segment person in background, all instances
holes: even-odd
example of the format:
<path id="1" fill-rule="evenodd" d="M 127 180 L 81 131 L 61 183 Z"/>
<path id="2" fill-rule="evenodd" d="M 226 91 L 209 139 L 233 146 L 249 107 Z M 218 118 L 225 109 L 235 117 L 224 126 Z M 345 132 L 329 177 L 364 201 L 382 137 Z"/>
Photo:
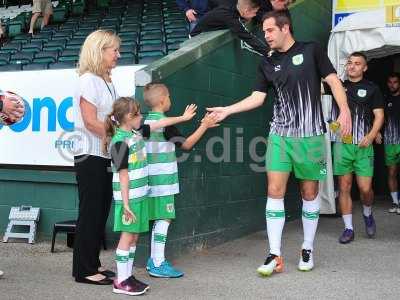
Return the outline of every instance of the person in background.
<path id="1" fill-rule="evenodd" d="M 391 213 L 395 213 L 400 214 L 400 209 L 398 195 L 398 184 L 397 180 L 398 172 L 398 166 L 400 162 L 400 73 L 393 73 L 388 76 L 387 83 L 389 94 L 385 96 L 385 119 L 383 139 L 385 155 L 385 161 L 388 171 L 388 184 L 393 204 L 389 211 Z M 379 133 L 375 141 L 378 143 L 382 143 L 382 137 Z"/>
<path id="2" fill-rule="evenodd" d="M 334 175 L 338 176 L 339 190 L 339 202 L 344 224 L 344 230 L 339 239 L 340 244 L 346 244 L 354 241 L 354 233 L 352 217 L 352 200 L 351 193 L 354 173 L 356 178 L 356 182 L 360 192 L 360 199 L 363 205 L 363 217 L 365 224 L 366 233 L 369 238 L 374 237 L 376 232 L 376 226 L 372 211 L 372 206 L 374 198 L 374 193 L 372 187 L 372 181 L 374 170 L 374 149 L 372 145 L 384 122 L 384 109 L 383 98 L 378 86 L 372 82 L 365 79 L 364 74 L 368 68 L 366 56 L 360 52 L 354 52 L 348 58 L 346 65 L 346 73 L 348 80 L 344 81 L 343 85 L 345 88 L 352 119 L 352 137 L 349 141 L 336 135 L 332 135 L 333 145 L 333 171 Z M 338 107 L 333 102 L 332 111 L 332 119 L 336 119 L 339 113 Z"/>
<path id="3" fill-rule="evenodd" d="M 197 24 L 199 21 L 206 13 L 209 9 L 209 5 L 208 0 L 176 0 L 176 2 L 179 8 L 184 12 L 189 23 L 189 34 Z"/>
<path id="4" fill-rule="evenodd" d="M 29 31 L 28 33 L 32 35 L 34 34 L 34 30 L 35 24 L 40 15 L 44 16 L 43 17 L 41 28 L 42 30 L 47 24 L 48 26 L 49 20 L 50 18 L 53 13 L 53 9 L 52 2 L 49 0 L 33 0 L 32 13 L 32 14 Z"/>

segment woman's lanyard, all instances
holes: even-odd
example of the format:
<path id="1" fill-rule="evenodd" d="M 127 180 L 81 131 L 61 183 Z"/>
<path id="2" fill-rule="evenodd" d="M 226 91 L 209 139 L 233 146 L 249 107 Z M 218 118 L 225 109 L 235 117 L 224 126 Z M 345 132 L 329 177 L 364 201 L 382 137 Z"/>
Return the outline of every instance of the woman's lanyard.
<path id="1" fill-rule="evenodd" d="M 111 96 L 114 101 L 116 100 L 117 96 L 116 97 L 116 92 L 113 84 L 111 83 L 112 84 L 113 92 L 111 90 L 109 86 L 105 80 L 106 79 L 102 78 Z"/>

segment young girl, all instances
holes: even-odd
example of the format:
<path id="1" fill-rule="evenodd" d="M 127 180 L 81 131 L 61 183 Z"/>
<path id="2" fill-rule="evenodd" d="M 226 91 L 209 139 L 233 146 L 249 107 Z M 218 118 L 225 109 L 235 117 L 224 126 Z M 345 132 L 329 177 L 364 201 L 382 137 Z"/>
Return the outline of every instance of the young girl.
<path id="1" fill-rule="evenodd" d="M 139 104 L 133 98 L 121 97 L 113 103 L 112 111 L 105 120 L 106 138 L 103 151 L 107 151 L 111 143 L 111 152 L 113 176 L 113 195 L 115 202 L 114 231 L 121 231 L 120 240 L 116 252 L 117 276 L 113 284 L 113 292 L 121 294 L 138 295 L 145 293 L 148 289 L 148 285 L 136 279 L 133 275 L 133 262 L 139 233 L 149 231 L 148 204 L 147 200 L 148 192 L 148 174 L 145 143 L 142 139 L 150 136 L 150 132 L 163 127 L 187 121 L 193 118 L 197 107 L 193 104 L 188 106 L 182 116 L 169 118 L 147 125 L 141 126 L 142 117 Z"/>

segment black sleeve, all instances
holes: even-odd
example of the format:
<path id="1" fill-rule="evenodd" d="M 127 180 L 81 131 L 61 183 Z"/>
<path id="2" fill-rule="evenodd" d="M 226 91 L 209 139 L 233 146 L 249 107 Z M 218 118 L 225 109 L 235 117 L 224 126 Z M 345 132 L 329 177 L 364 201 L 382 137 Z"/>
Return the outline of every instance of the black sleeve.
<path id="1" fill-rule="evenodd" d="M 113 163 L 116 168 L 117 172 L 123 169 L 128 169 L 129 149 L 128 145 L 124 142 L 117 142 L 111 146 L 111 158 Z"/>
<path id="2" fill-rule="evenodd" d="M 151 125 L 146 124 L 142 124 L 140 128 L 138 130 L 141 134 L 144 139 L 148 139 L 149 138 L 151 133 L 150 126 Z"/>
<path id="3" fill-rule="evenodd" d="M 384 107 L 384 103 L 383 96 L 378 86 L 375 86 L 375 89 L 372 96 L 373 97 L 372 102 L 372 109 L 383 109 Z"/>
<path id="4" fill-rule="evenodd" d="M 226 23 L 228 27 L 232 33 L 234 35 L 245 42 L 249 45 L 256 51 L 265 56 L 269 52 L 270 48 L 266 45 L 266 43 L 259 38 L 248 30 L 245 25 L 241 20 L 242 19 L 231 16 L 227 16 L 226 21 Z"/>
<path id="5" fill-rule="evenodd" d="M 318 43 L 314 43 L 314 54 L 319 73 L 320 73 L 321 78 L 325 78 L 329 75 L 333 73 L 337 73 L 331 62 L 327 54 Z"/>
<path id="6" fill-rule="evenodd" d="M 245 42 L 262 55 L 266 55 L 269 51 L 269 47 L 260 39 L 249 31 L 242 22 L 238 16 L 237 17 L 231 8 L 227 7 L 217 7 L 204 15 L 199 22 L 191 32 L 191 36 L 194 36 L 203 32 L 225 29 L 229 29 L 232 33 L 234 35 Z"/>
<path id="7" fill-rule="evenodd" d="M 186 140 L 179 130 L 179 129 L 174 126 L 169 126 L 164 129 L 164 135 L 165 139 L 175 144 L 176 147 L 180 148 L 185 141 Z"/>
<path id="8" fill-rule="evenodd" d="M 268 88 L 272 85 L 272 82 L 271 82 L 266 78 L 265 74 L 262 69 L 262 61 L 259 65 L 257 72 L 256 82 L 254 86 L 253 91 L 257 91 L 265 93 L 267 93 Z"/>

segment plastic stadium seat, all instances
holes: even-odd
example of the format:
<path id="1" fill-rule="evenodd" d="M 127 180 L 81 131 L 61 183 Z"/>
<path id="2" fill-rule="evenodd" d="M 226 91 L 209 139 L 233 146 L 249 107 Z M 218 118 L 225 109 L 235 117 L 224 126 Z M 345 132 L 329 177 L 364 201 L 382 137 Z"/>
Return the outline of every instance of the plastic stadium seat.
<path id="1" fill-rule="evenodd" d="M 184 38 L 186 37 L 178 37 L 176 38 L 167 38 L 167 44 L 181 43 L 189 39 L 187 38 L 189 37 Z"/>
<path id="2" fill-rule="evenodd" d="M 11 71 L 20 71 L 22 67 L 22 65 L 20 64 L 7 64 L 9 65 L 4 65 L 0 66 L 0 72 Z"/>
<path id="3" fill-rule="evenodd" d="M 49 65 L 49 69 L 71 69 L 76 68 L 76 64 L 72 61 L 67 61 L 65 62 L 60 62 L 54 63 Z"/>
<path id="4" fill-rule="evenodd" d="M 147 56 L 145 57 L 139 58 L 139 64 L 149 64 L 157 60 L 162 58 L 164 56 Z"/>
<path id="5" fill-rule="evenodd" d="M 20 43 L 10 43 L 3 45 L 1 48 L 1 50 L 8 50 L 16 52 L 20 50 L 22 48 L 22 44 Z"/>
<path id="6" fill-rule="evenodd" d="M 182 20 L 183 21 L 165 21 L 164 24 L 165 29 L 185 29 L 187 28 L 187 24 L 186 21 Z"/>
<path id="7" fill-rule="evenodd" d="M 180 48 L 180 44 L 182 44 L 178 42 L 176 43 L 169 44 L 168 43 L 167 48 L 168 53 L 170 53 L 179 49 Z"/>
<path id="8" fill-rule="evenodd" d="M 188 36 L 188 31 L 185 29 L 175 29 L 173 30 L 168 30 L 166 31 L 167 39 L 170 38 L 187 38 Z"/>
<path id="9" fill-rule="evenodd" d="M 79 56 L 80 50 L 78 49 L 68 49 L 64 50 L 61 54 L 63 54 L 61 55 L 65 57 L 66 56 Z"/>
<path id="10" fill-rule="evenodd" d="M 45 62 L 46 63 L 52 63 L 57 61 L 59 54 L 59 52 L 57 51 L 41 51 L 43 52 L 36 53 L 34 57 L 33 62 L 41 63 Z"/>
<path id="11" fill-rule="evenodd" d="M 104 30 L 110 30 L 116 33 L 118 28 L 116 25 L 110 25 L 104 26 L 106 25 L 102 25 L 98 28 Z"/>
<path id="12" fill-rule="evenodd" d="M 75 16 L 82 15 L 84 12 L 85 7 L 85 3 L 86 2 L 77 0 L 73 4 L 72 2 L 71 9 L 71 15 Z"/>
<path id="13" fill-rule="evenodd" d="M 140 53 L 145 52 L 152 52 L 150 53 L 156 52 L 158 56 L 159 55 L 164 55 L 166 51 L 166 47 L 165 44 L 161 43 L 157 44 L 143 45 L 141 45 L 139 49 L 139 51 Z"/>
<path id="14" fill-rule="evenodd" d="M 80 36 L 73 38 L 68 41 L 67 44 L 70 45 L 82 45 L 84 43 L 85 39 L 85 37 L 81 37 Z"/>
<path id="15" fill-rule="evenodd" d="M 139 32 L 140 30 L 140 25 L 136 24 L 122 24 L 120 28 L 119 33 L 124 33 Z"/>
<path id="16" fill-rule="evenodd" d="M 79 57 L 80 56 L 61 56 L 63 55 L 59 56 L 58 61 L 59 62 L 69 62 L 71 61 L 76 63 L 77 61 L 78 63 Z"/>
<path id="17" fill-rule="evenodd" d="M 31 63 L 34 57 L 34 53 L 32 52 L 24 52 L 20 51 L 22 52 L 18 52 L 12 55 L 11 54 L 10 64 L 24 64 Z"/>
<path id="18" fill-rule="evenodd" d="M 61 40 L 54 40 L 47 42 L 44 46 L 43 50 L 50 51 L 61 51 L 65 48 L 66 44 L 66 43 L 65 39 Z"/>
<path id="19" fill-rule="evenodd" d="M 31 36 L 29 35 L 23 34 L 21 34 L 16 36 L 11 40 L 14 41 L 18 41 L 24 43 L 26 43 L 30 41 L 31 40 Z"/>
<path id="20" fill-rule="evenodd" d="M 132 53 L 136 55 L 137 53 L 137 47 L 136 43 L 133 43 L 129 45 L 121 45 L 119 51 L 121 54 L 124 53 Z"/>
<path id="21" fill-rule="evenodd" d="M 70 29 L 61 29 L 53 35 L 52 40 L 64 39 L 68 39 L 73 37 L 72 36 L 74 32 L 74 30 Z"/>
<path id="22" fill-rule="evenodd" d="M 11 55 L 10 53 L 2 53 L 4 54 L 0 54 L 0 62 L 3 63 L 8 64 L 10 59 Z"/>
<path id="23" fill-rule="evenodd" d="M 87 29 L 89 28 L 81 29 L 81 28 L 73 34 L 74 38 L 77 37 L 85 37 L 94 31 L 96 30 L 94 29 Z"/>
<path id="24" fill-rule="evenodd" d="M 38 52 L 42 50 L 43 48 L 43 43 L 42 41 L 38 41 L 32 40 L 31 43 L 27 43 L 23 45 L 22 46 L 23 51 L 27 52 L 28 51 L 34 52 Z"/>
<path id="25" fill-rule="evenodd" d="M 52 21 L 56 23 L 61 23 L 65 21 L 68 11 L 65 5 L 58 5 L 58 6 L 53 8 L 53 12 Z"/>
<path id="26" fill-rule="evenodd" d="M 121 25 L 137 25 L 141 23 L 141 18 L 137 16 L 133 16 L 131 17 L 127 17 L 123 18 Z"/>
<path id="27" fill-rule="evenodd" d="M 119 34 L 119 36 L 121 40 L 121 44 L 126 44 L 137 43 L 139 35 L 135 32 L 131 32 L 129 33 L 125 33 Z"/>
<path id="28" fill-rule="evenodd" d="M 164 38 L 162 31 L 158 30 L 160 31 L 141 32 L 141 40 L 163 40 L 163 36 Z"/>
<path id="29" fill-rule="evenodd" d="M 27 64 L 22 66 L 22 70 L 44 70 L 48 69 L 48 63 L 30 63 L 32 64 Z"/>
<path id="30" fill-rule="evenodd" d="M 142 26 L 142 31 L 160 31 L 164 28 L 163 27 L 162 23 L 158 22 L 152 22 L 150 23 L 143 23 Z"/>

